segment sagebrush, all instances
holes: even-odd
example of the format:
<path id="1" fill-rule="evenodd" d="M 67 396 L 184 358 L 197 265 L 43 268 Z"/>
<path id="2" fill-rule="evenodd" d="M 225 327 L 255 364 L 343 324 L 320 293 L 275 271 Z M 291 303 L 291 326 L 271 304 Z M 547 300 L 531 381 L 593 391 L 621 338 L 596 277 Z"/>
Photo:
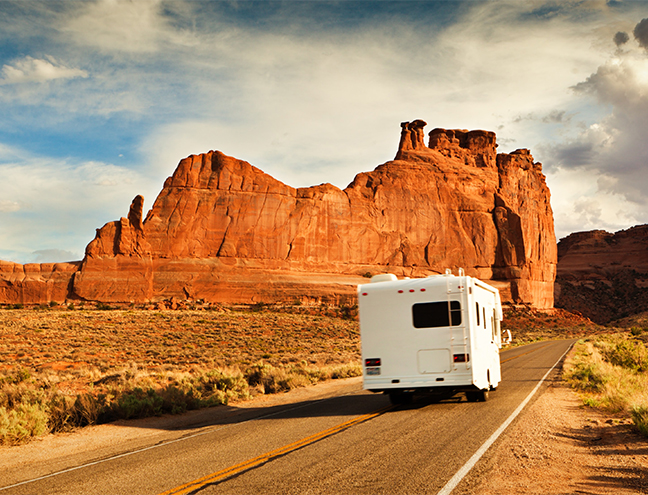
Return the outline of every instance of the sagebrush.
<path id="1" fill-rule="evenodd" d="M 604 408 L 612 412 L 624 414 L 631 418 L 639 431 L 648 437 L 648 350 L 645 343 L 631 332 L 598 336 L 578 341 L 571 358 L 566 361 L 564 377 L 573 387 L 581 391 L 584 405 Z"/>

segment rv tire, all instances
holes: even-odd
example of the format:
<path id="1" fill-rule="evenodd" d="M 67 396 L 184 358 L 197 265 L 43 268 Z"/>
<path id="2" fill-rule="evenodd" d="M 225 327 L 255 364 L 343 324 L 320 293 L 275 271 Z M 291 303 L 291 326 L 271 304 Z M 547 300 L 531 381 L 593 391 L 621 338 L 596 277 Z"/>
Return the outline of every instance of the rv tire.
<path id="1" fill-rule="evenodd" d="M 489 389 L 482 389 L 482 390 L 466 392 L 466 397 L 469 402 L 484 402 L 488 400 L 489 396 Z"/>

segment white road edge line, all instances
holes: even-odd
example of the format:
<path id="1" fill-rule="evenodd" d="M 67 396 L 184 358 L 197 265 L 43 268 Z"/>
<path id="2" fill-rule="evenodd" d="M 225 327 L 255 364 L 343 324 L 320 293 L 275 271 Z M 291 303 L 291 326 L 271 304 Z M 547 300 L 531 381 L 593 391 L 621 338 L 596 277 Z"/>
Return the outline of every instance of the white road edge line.
<path id="1" fill-rule="evenodd" d="M 543 377 L 527 397 L 507 419 L 459 470 L 436 495 L 450 495 L 453 490 L 458 485 L 490 447 L 506 429 L 520 413 L 538 390 L 547 377 L 555 368 L 573 346 L 573 342 L 547 373 Z"/>
<path id="2" fill-rule="evenodd" d="M 232 423 L 218 427 L 210 426 L 205 427 L 198 432 L 185 436 L 146 447 L 105 458 L 58 471 L 45 475 L 6 486 L 0 487 L 0 491 L 2 491 L 50 478 L 63 474 L 125 457 L 190 439 L 210 433 L 252 422 L 303 408 L 319 402 L 323 402 L 337 398 L 353 394 L 353 391 L 342 395 L 316 400 L 311 403 L 303 404 L 297 406 L 261 416 L 237 423 Z"/>

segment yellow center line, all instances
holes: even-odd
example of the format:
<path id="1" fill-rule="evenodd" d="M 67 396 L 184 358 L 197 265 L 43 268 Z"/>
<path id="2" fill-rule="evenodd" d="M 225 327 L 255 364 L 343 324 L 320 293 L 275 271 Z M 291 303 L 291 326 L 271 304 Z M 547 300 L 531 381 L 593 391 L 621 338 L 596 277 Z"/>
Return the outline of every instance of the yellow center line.
<path id="1" fill-rule="evenodd" d="M 218 482 L 237 474 L 267 462 L 273 459 L 284 455 L 351 427 L 376 417 L 392 409 L 395 407 L 391 405 L 368 414 L 354 418 L 345 422 L 307 437 L 256 457 L 242 462 L 169 490 L 162 493 L 159 495 L 184 495 L 201 488 L 208 484 Z"/>
<path id="2" fill-rule="evenodd" d="M 523 356 L 541 349 L 550 345 L 551 344 L 547 344 L 533 349 L 521 354 L 508 358 L 504 360 L 500 361 L 500 365 L 506 362 Z"/>

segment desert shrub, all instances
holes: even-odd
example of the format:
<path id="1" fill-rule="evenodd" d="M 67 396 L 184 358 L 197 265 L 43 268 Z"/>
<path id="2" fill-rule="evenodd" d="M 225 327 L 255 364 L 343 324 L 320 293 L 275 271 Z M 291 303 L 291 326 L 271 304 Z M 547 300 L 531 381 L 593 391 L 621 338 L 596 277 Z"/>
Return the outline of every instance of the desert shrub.
<path id="1" fill-rule="evenodd" d="M 74 399 L 60 394 L 53 394 L 49 399 L 47 405 L 47 424 L 50 431 L 54 432 L 58 432 L 67 430 L 74 426 Z"/>
<path id="2" fill-rule="evenodd" d="M 0 379 L 0 384 L 4 383 L 7 384 L 18 384 L 26 381 L 31 378 L 31 373 L 28 369 L 24 368 L 19 368 L 14 370 L 5 376 Z"/>
<path id="3" fill-rule="evenodd" d="M 9 410 L 4 407 L 0 407 L 0 444 L 18 444 L 24 442 L 30 438 L 44 434 L 47 430 L 47 412 L 41 404 L 34 404 L 22 403 L 13 409 Z"/>
<path id="4" fill-rule="evenodd" d="M 102 406 L 101 402 L 91 394 L 87 393 L 78 395 L 74 401 L 73 407 L 74 415 L 74 424 L 78 426 L 84 426 L 96 424 L 98 421 Z"/>
<path id="5" fill-rule="evenodd" d="M 9 382 L 4 384 L 0 390 L 0 406 L 10 409 L 16 408 L 21 404 L 35 402 L 37 393 L 25 383 L 17 383 Z"/>
<path id="6" fill-rule="evenodd" d="M 267 306 L 267 304 L 263 302 L 258 302 L 256 303 L 250 304 L 249 307 L 250 311 L 256 312 L 263 311 Z"/>
<path id="7" fill-rule="evenodd" d="M 581 390 L 600 391 L 608 380 L 608 378 L 603 372 L 599 364 L 597 363 L 580 362 L 575 364 L 571 370 L 566 374 L 566 378 L 572 381 L 573 385 Z"/>
<path id="8" fill-rule="evenodd" d="M 335 379 L 341 379 L 359 376 L 362 374 L 362 368 L 360 363 L 346 363 L 328 366 L 311 368 L 305 369 L 312 383 L 316 383 L 320 381 Z"/>
<path id="9" fill-rule="evenodd" d="M 262 385 L 264 377 L 269 371 L 273 367 L 269 365 L 262 363 L 258 363 L 248 368 L 245 372 L 244 376 L 249 385 L 253 387 L 258 385 Z"/>
<path id="10" fill-rule="evenodd" d="M 107 420 L 141 418 L 161 415 L 163 411 L 162 408 L 164 401 L 162 397 L 154 390 L 150 388 L 146 390 L 138 387 L 123 393 L 113 402 L 102 411 L 100 415 L 102 422 Z"/>
<path id="11" fill-rule="evenodd" d="M 264 389 L 264 393 L 271 393 L 269 394 L 279 393 L 310 385 L 311 381 L 307 375 L 289 371 L 283 368 L 273 368 L 264 376 L 262 384 Z"/>
<path id="12" fill-rule="evenodd" d="M 80 394 L 75 397 L 66 396 L 59 393 L 53 393 L 46 402 L 46 409 L 48 416 L 47 424 L 49 431 L 54 432 L 66 431 L 76 427 L 80 427 L 97 424 L 101 410 L 101 404 L 97 397 L 90 394 Z"/>
<path id="13" fill-rule="evenodd" d="M 648 371 L 648 351 L 643 342 L 631 340 L 625 336 L 618 336 L 611 341 L 602 341 L 598 343 L 603 358 L 610 363 L 636 372 L 641 372 Z"/>
<path id="14" fill-rule="evenodd" d="M 331 367 L 330 378 L 333 379 L 341 379 L 354 377 L 362 375 L 362 367 L 360 363 L 347 363 Z"/>
<path id="15" fill-rule="evenodd" d="M 300 369 L 293 367 L 290 369 L 280 367 L 276 367 L 266 364 L 258 364 L 246 370 L 245 377 L 250 386 L 262 386 L 264 393 L 271 394 L 283 392 L 297 388 L 307 386 L 314 382 L 308 376 L 308 370 L 302 368 Z"/>
<path id="16" fill-rule="evenodd" d="M 231 399 L 243 399 L 249 397 L 249 383 L 243 373 L 239 371 L 230 371 L 212 370 L 198 377 L 197 383 L 202 393 L 208 397 L 212 394 L 217 396 L 221 403 L 226 403 Z M 222 392 L 222 394 L 214 394 L 216 392 Z"/>
<path id="17" fill-rule="evenodd" d="M 582 399 L 585 406 L 603 408 L 612 412 L 625 414 L 631 417 L 640 432 L 648 435 L 648 372 L 644 371 L 643 360 L 645 347 L 623 335 L 607 335 L 588 341 L 579 341 L 576 345 L 574 354 L 566 362 L 563 376 L 573 387 L 582 391 Z"/>
<path id="18" fill-rule="evenodd" d="M 636 427 L 643 435 L 648 437 L 648 407 L 644 406 L 635 406 L 631 412 L 633 421 Z"/>
<path id="19" fill-rule="evenodd" d="M 189 410 L 198 409 L 201 405 L 201 400 L 181 389 L 175 385 L 170 385 L 161 389 L 159 393 L 163 400 L 162 409 L 165 413 L 174 414 L 181 414 Z M 216 403 L 212 405 L 218 405 Z"/>
<path id="20" fill-rule="evenodd" d="M 574 388 L 586 391 L 601 391 L 609 378 L 604 372 L 600 358 L 597 359 L 592 344 L 580 340 L 577 345 L 574 357 L 567 362 L 563 376 Z"/>
<path id="21" fill-rule="evenodd" d="M 588 407 L 596 408 L 601 406 L 603 405 L 601 399 L 598 397 L 590 396 L 587 396 L 583 397 L 583 404 Z"/>
<path id="22" fill-rule="evenodd" d="M 223 404 L 227 404 L 233 398 L 239 399 L 249 397 L 248 383 L 241 372 L 228 373 L 218 370 L 200 374 L 184 377 L 164 386 L 155 388 L 150 387 L 145 390 L 141 387 L 127 388 L 120 390 L 113 390 L 113 398 L 109 400 L 104 400 L 105 404 L 99 406 L 99 410 L 94 410 L 98 406 L 89 400 L 88 405 L 84 410 L 89 409 L 88 417 L 100 422 L 104 422 L 120 419 L 139 418 L 164 414 L 179 414 L 191 410 Z"/>
<path id="23" fill-rule="evenodd" d="M 358 308 L 357 303 L 351 306 L 343 305 L 340 308 L 340 318 L 347 320 L 352 320 L 358 318 Z"/>

